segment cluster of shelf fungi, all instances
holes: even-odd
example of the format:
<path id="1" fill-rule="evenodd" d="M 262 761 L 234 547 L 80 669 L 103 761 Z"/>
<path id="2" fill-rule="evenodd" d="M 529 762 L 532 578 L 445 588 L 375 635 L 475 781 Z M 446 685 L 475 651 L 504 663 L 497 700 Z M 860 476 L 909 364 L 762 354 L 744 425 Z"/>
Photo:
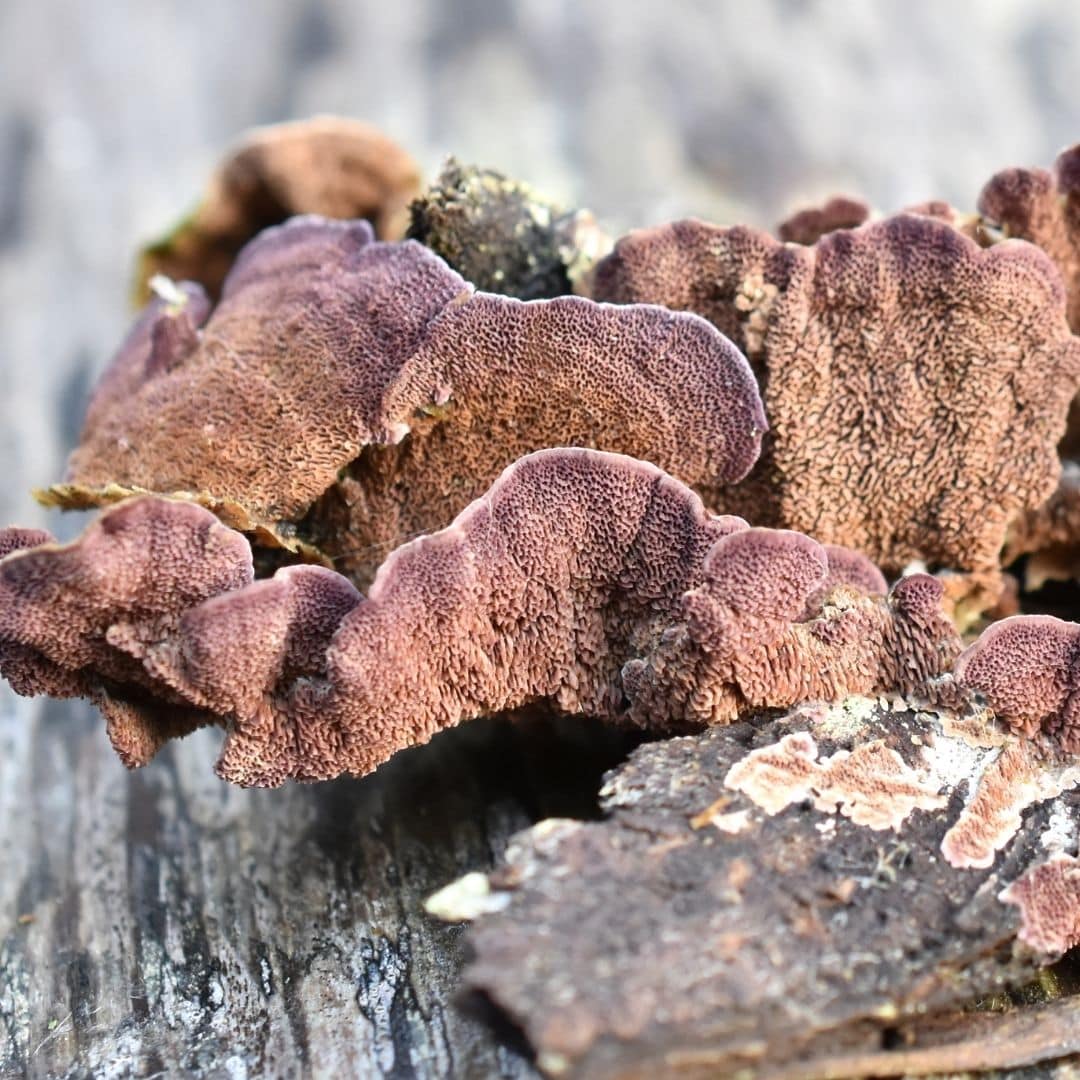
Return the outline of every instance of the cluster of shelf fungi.
<path id="1" fill-rule="evenodd" d="M 0 530 L 0 671 L 18 693 L 92 699 L 123 762 L 143 766 L 167 740 L 211 724 L 226 732 L 216 771 L 232 783 L 267 786 L 369 773 L 395 753 L 464 720 L 538 705 L 638 729 L 650 738 L 604 784 L 601 821 L 545 821 L 517 837 L 494 873 L 470 873 L 429 900 L 433 915 L 474 921 L 465 977 L 522 1028 L 546 1073 L 594 1076 L 751 1074 L 784 1077 L 1009 1067 L 1080 1052 L 1076 965 L 1062 958 L 1080 944 L 1080 626 L 1045 614 L 1039 587 L 1080 573 L 1080 347 L 1080 145 L 1063 153 L 1053 169 L 1007 169 L 989 180 L 970 213 L 932 202 L 884 218 L 846 197 L 792 217 L 776 233 L 683 220 L 609 241 L 589 213 L 557 207 L 522 183 L 453 161 L 427 190 L 406 153 L 365 124 L 325 119 L 256 132 L 215 173 L 198 211 L 140 258 L 137 288 L 145 307 L 96 388 L 65 478 L 37 496 L 48 505 L 102 510 L 81 537 L 63 546 L 36 529 Z M 1038 1004 L 996 1012 L 1001 1001 L 1039 980 Z"/>

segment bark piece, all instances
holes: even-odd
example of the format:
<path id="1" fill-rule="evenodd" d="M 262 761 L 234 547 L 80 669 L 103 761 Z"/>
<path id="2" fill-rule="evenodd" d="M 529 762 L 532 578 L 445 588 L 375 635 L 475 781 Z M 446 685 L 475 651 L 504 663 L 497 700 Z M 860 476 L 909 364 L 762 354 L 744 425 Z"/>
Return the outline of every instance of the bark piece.
<path id="1" fill-rule="evenodd" d="M 1022 921 L 1017 906 L 998 895 L 1040 863 L 1041 837 L 1063 813 L 1076 831 L 1080 808 L 1060 797 L 1033 805 L 991 869 L 956 869 L 940 858 L 941 842 L 976 777 L 969 770 L 981 760 L 961 734 L 961 718 L 853 700 L 828 710 L 799 710 L 760 726 L 739 725 L 640 748 L 604 784 L 602 822 L 548 821 L 516 837 L 490 881 L 493 896 L 468 935 L 476 957 L 464 976 L 523 1027 L 544 1070 L 556 1076 L 730 1075 L 743 1068 L 762 1076 L 842 1075 L 836 1063 L 879 1053 L 876 1066 L 889 1073 L 882 1034 L 1025 980 L 1061 950 L 1056 939 L 1040 951 L 1037 936 L 1019 946 Z M 761 802 L 745 793 L 747 772 L 758 772 L 768 792 L 764 761 L 777 752 L 806 783 L 805 798 Z M 912 806 L 909 791 L 881 784 L 881 766 L 894 755 L 917 784 L 921 805 Z M 851 765 L 839 802 L 830 795 L 837 761 Z M 741 828 L 720 830 L 706 819 L 741 814 Z M 893 808 L 888 820 L 851 812 L 859 805 Z M 814 744 L 817 775 L 807 776 L 808 755 L 790 752 Z"/>

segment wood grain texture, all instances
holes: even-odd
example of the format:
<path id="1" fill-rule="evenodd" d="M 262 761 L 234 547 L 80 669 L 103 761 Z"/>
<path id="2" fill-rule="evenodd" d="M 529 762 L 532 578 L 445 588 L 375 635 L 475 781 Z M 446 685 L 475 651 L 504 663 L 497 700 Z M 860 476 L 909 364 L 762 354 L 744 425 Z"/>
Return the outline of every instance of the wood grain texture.
<path id="1" fill-rule="evenodd" d="M 77 4 L 62 0 L 6 0 L 0 11 L 0 523 L 46 524 L 26 491 L 57 479 L 77 431 L 88 388 L 124 330 L 133 251 L 188 207 L 224 144 L 249 125 L 330 110 L 380 123 L 432 171 L 449 151 L 529 179 L 569 203 L 590 204 L 613 229 L 690 214 L 770 225 L 798 202 L 847 188 L 886 208 L 938 195 L 968 205 L 985 176 L 1004 163 L 1048 163 L 1059 146 L 1076 139 L 1075 58 L 1080 52 L 1080 9 L 1059 0 L 999 0 L 990 19 L 978 0 L 950 4 L 769 1 L 753 4 L 594 2 L 258 0 Z M 108 749 L 98 719 L 81 704 L 25 702 L 0 689 L 0 1075 L 73 1077 L 528 1076 L 532 1068 L 511 1036 L 454 1003 L 460 936 L 423 916 L 419 899 L 464 870 L 489 867 L 510 833 L 547 814 L 582 814 L 594 805 L 599 774 L 623 749 L 593 729 L 477 723 L 403 756 L 371 779 L 265 792 L 231 790 L 212 777 L 213 735 L 195 736 L 144 771 L 127 775 Z M 81 527 L 75 515 L 47 523 L 64 537 Z"/>
<path id="2" fill-rule="evenodd" d="M 14 1076 L 110 1076 L 198 1074 L 213 1076 L 531 1076 L 513 1034 L 491 1026 L 477 1001 L 454 1002 L 461 958 L 458 929 L 437 924 L 422 912 L 422 900 L 466 867 L 490 865 L 511 834 L 539 816 L 593 814 L 600 773 L 620 757 L 624 745 L 592 727 L 536 720 L 478 722 L 401 756 L 374 778 L 256 792 L 230 788 L 210 774 L 214 738 L 202 732 L 140 772 L 126 774 L 104 743 L 99 719 L 69 703 L 27 704 L 5 698 L 0 773 L 0 859 L 6 869 L 0 895 L 6 923 L 0 945 L 0 1060 Z"/>

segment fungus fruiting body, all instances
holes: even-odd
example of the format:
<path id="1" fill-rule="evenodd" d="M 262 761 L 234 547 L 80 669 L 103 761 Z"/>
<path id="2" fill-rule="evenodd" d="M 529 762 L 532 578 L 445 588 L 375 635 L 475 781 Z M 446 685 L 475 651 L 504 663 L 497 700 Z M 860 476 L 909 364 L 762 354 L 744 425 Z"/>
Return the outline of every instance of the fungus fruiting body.
<path id="1" fill-rule="evenodd" d="M 299 122 L 274 125 L 251 132 L 216 169 L 195 211 L 161 240 L 144 250 L 139 261 L 137 289 L 140 299 L 148 299 L 154 275 L 198 282 L 215 299 L 240 249 L 262 230 L 298 214 L 318 214 L 333 218 L 370 220 L 381 239 L 398 240 L 406 227 L 408 202 L 420 191 L 420 175 L 417 165 L 402 148 L 369 124 L 335 117 L 322 117 Z"/>
<path id="2" fill-rule="evenodd" d="M 1069 321 L 1074 331 L 1080 334 L 1080 143 L 1067 149 L 1059 155 L 1052 171 L 1039 168 L 1011 168 L 1000 171 L 987 182 L 978 198 L 978 209 L 987 222 L 1000 228 L 1005 236 L 1027 240 L 1038 246 L 1051 257 L 1061 272 L 1068 294 Z"/>
<path id="3" fill-rule="evenodd" d="M 14 530 L 0 530 L 0 671 L 18 693 L 91 698 L 104 714 L 113 744 L 128 765 L 145 761 L 170 737 L 185 734 L 211 720 L 186 699 L 162 686 L 141 664 L 137 644 L 168 637 L 186 610 L 220 593 L 252 582 L 251 550 L 242 536 L 222 525 L 204 509 L 180 501 L 142 499 L 121 504 L 92 524 L 75 544 L 57 545 L 47 533 L 13 538 Z"/>
<path id="4" fill-rule="evenodd" d="M 368 772 L 394 753 L 465 719 L 535 702 L 666 733 L 729 723 L 746 710 L 869 692 L 923 693 L 949 669 L 960 645 L 940 607 L 941 585 L 923 574 L 901 580 L 886 599 L 841 582 L 820 599 L 831 572 L 828 552 L 804 534 L 748 527 L 740 518 L 710 516 L 694 492 L 655 467 L 635 459 L 578 448 L 533 453 L 514 464 L 446 529 L 403 545 L 381 567 L 365 599 L 339 575 L 319 567 L 290 567 L 253 583 L 247 543 L 194 504 L 143 497 L 108 510 L 82 541 L 11 554 L 0 566 L 4 644 L 41 654 L 99 699 L 155 696 L 230 729 L 218 771 L 231 780 L 259 784 Z M 81 568 L 77 595 L 62 586 L 71 571 L 94 563 L 114 583 L 99 589 Z M 154 523 L 155 546 L 130 541 L 129 521 Z M 122 746 L 156 746 L 151 733 L 116 733 L 112 739 Z M 22 692 L 49 692 L 50 684 L 22 681 Z M 137 585 L 147 579 L 155 586 L 145 597 Z M 173 549 L 190 552 L 187 563 L 172 557 Z"/>
<path id="5" fill-rule="evenodd" d="M 838 230 L 858 227 L 870 219 L 871 209 L 864 201 L 848 196 L 833 196 L 819 206 L 808 207 L 796 212 L 779 224 L 777 234 L 781 241 L 811 246 L 824 235 Z"/>
<path id="6" fill-rule="evenodd" d="M 982 694 L 997 714 L 1019 731 L 1029 736 L 1042 732 L 1052 737 L 1067 751 L 1080 753 L 1080 626 L 1051 616 L 1039 615 L 1018 615 L 995 622 L 960 657 L 956 666 L 956 679 L 960 685 Z"/>
<path id="7" fill-rule="evenodd" d="M 517 457 L 551 445 L 585 445 L 646 458 L 699 489 L 711 504 L 753 466 L 766 425 L 756 382 L 742 354 L 701 318 L 652 306 L 619 307 L 571 297 L 529 303 L 476 291 L 438 257 L 415 242 L 374 243 L 369 225 L 306 217 L 266 231 L 242 252 L 210 317 L 200 292 L 187 288 L 174 303 L 158 297 L 132 331 L 91 403 L 80 444 L 71 457 L 67 481 L 44 496 L 63 505 L 92 505 L 140 491 L 182 495 L 204 504 L 263 543 L 312 551 L 364 585 L 392 547 L 408 538 L 446 525 Z"/>
<path id="8" fill-rule="evenodd" d="M 1027 243 L 1006 242 L 984 250 L 947 223 L 923 216 L 902 215 L 824 236 L 812 247 L 785 245 L 747 227 L 722 228 L 691 220 L 629 234 L 595 270 L 591 295 L 619 302 L 657 302 L 703 315 L 744 348 L 761 381 L 770 430 L 760 462 L 748 479 L 726 494 L 721 508 L 753 517 L 756 523 L 793 529 L 861 551 L 890 574 L 915 561 L 968 574 L 974 611 L 991 605 L 1000 589 L 999 554 L 1009 522 L 1048 498 L 1060 472 L 1055 448 L 1080 377 L 1080 341 L 1068 331 L 1061 278 L 1045 254 Z"/>
<path id="9" fill-rule="evenodd" d="M 38 494 L 44 503 L 102 511 L 71 544 L 38 529 L 0 529 L 0 672 L 18 693 L 92 700 L 123 763 L 143 766 L 171 739 L 210 725 L 226 732 L 216 772 L 235 784 L 265 786 L 371 773 L 394 755 L 468 719 L 534 710 L 605 721 L 655 739 L 605 779 L 601 821 L 544 821 L 512 841 L 502 867 L 441 890 L 428 909 L 443 918 L 477 918 L 467 980 L 520 1023 L 546 1072 L 619 1077 L 699 1070 L 710 1075 L 846 1075 L 835 1048 L 907 1039 L 904 1027 L 1021 981 L 1080 943 L 1080 625 L 1044 615 L 1010 616 L 1029 601 L 1005 566 L 1024 555 L 1027 586 L 1080 568 L 1080 434 L 1080 146 L 1060 156 L 1055 171 L 1007 170 L 987 184 L 976 216 L 932 200 L 880 221 L 861 200 L 838 198 L 787 219 L 778 235 L 690 220 L 629 234 L 613 250 L 587 211 L 566 211 L 504 174 L 451 161 L 422 196 L 412 160 L 372 128 L 326 119 L 259 132 L 222 165 L 192 217 L 142 257 L 140 289 L 148 300 L 92 395 L 66 480 Z M 960 632 L 990 623 L 963 652 Z"/>
<path id="10" fill-rule="evenodd" d="M 1033 867 L 1001 893 L 1000 899 L 1019 908 L 1023 921 L 1019 935 L 1020 941 L 1041 954 L 1060 955 L 1080 945 L 1080 859 L 1061 854 Z"/>

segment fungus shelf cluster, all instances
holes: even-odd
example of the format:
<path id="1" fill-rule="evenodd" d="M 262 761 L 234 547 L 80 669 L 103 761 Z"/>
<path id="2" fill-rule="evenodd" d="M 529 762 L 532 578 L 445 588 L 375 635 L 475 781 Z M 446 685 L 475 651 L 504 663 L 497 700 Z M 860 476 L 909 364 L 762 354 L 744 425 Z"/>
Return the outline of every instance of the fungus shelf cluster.
<path id="1" fill-rule="evenodd" d="M 879 1030 L 885 1019 L 938 1009 L 1024 978 L 1080 943 L 1080 626 L 1038 612 L 1029 588 L 1047 577 L 1072 575 L 1080 534 L 1074 404 L 1080 375 L 1080 146 L 1062 154 L 1054 172 L 1009 169 L 990 180 L 971 215 L 934 202 L 883 218 L 849 197 L 792 216 L 777 233 L 686 220 L 629 234 L 611 246 L 588 213 L 554 206 L 520 182 L 453 162 L 425 193 L 406 153 L 367 126 L 326 119 L 257 133 L 219 168 L 195 214 L 141 257 L 138 291 L 148 302 L 95 389 L 65 478 L 38 495 L 47 505 L 103 509 L 81 538 L 63 546 L 39 530 L 0 529 L 0 671 L 17 692 L 94 700 L 125 765 L 144 765 L 167 740 L 211 724 L 226 731 L 218 774 L 244 786 L 362 774 L 458 722 L 534 704 L 637 728 L 657 739 L 609 778 L 604 822 L 536 825 L 481 887 L 436 898 L 433 911 L 478 918 L 468 979 L 522 1023 L 546 1071 L 623 1075 L 702 1053 L 703 1068 L 778 1066 Z M 897 868 L 865 869 L 884 833 L 907 851 L 913 920 L 893 928 L 906 959 L 864 979 L 854 955 L 896 899 Z M 783 967 L 801 949 L 821 972 L 801 985 Z M 821 1023 L 786 1041 L 807 996 Z"/>

